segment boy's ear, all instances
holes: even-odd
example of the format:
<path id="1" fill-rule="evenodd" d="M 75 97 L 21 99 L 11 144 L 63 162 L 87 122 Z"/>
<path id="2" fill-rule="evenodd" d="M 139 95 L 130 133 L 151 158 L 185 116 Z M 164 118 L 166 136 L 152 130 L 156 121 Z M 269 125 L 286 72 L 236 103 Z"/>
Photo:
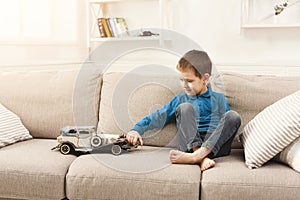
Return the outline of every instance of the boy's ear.
<path id="1" fill-rule="evenodd" d="M 210 77 L 210 74 L 209 73 L 205 73 L 203 76 L 204 80 L 208 81 Z"/>

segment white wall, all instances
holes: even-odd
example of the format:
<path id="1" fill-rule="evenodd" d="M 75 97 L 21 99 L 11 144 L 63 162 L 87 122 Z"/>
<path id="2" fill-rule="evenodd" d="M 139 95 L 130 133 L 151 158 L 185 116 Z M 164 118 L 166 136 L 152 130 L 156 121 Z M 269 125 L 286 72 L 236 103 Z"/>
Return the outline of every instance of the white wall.
<path id="1" fill-rule="evenodd" d="M 40 1 L 34 0 L 15 0 L 13 1 L 1 1 L 0 4 L 7 14 L 0 13 L 1 18 L 0 19 L 1 30 L 5 30 L 7 33 L 3 34 L 4 31 L 0 34 L 0 66 L 25 65 L 24 66 L 54 63 L 80 62 L 86 59 L 88 55 L 86 30 L 85 21 L 85 0 L 62 0 L 41 1 L 47 3 L 45 6 L 39 4 Z M 33 13 L 27 12 L 27 17 L 30 23 L 19 23 L 22 25 L 16 24 L 19 19 L 25 19 L 21 15 L 20 8 L 26 10 L 29 5 Z M 45 36 L 34 37 L 35 33 L 39 31 L 45 32 Z M 12 34 L 7 31 L 13 27 L 16 27 L 18 31 Z M 29 31 L 31 36 L 26 36 L 26 28 L 28 33 Z M 47 14 L 54 10 L 56 11 L 51 13 L 50 18 Z M 47 31 L 48 27 L 52 31 Z"/>
<path id="2" fill-rule="evenodd" d="M 300 27 L 296 28 L 267 28 L 245 29 L 241 28 L 241 0 L 165 0 L 167 2 L 164 12 L 166 19 L 166 27 L 187 36 L 198 43 L 203 49 L 207 51 L 218 68 L 225 70 L 230 70 L 254 73 L 257 71 L 261 73 L 270 73 L 300 75 Z M 87 40 L 84 0 L 77 0 L 79 18 L 68 23 L 76 23 L 78 26 L 77 34 L 78 40 L 74 43 L 64 43 L 62 40 L 60 43 L 32 44 L 14 44 L 0 42 L 0 65 L 63 62 L 74 62 L 86 60 L 88 50 L 86 44 Z M 146 2 L 130 3 L 127 7 L 121 3 L 122 7 L 108 8 L 117 14 L 128 18 L 128 24 L 130 29 L 136 29 L 144 24 L 140 22 L 145 22 L 147 26 L 160 27 L 158 2 Z M 139 12 L 142 17 L 136 17 Z"/>
<path id="3" fill-rule="evenodd" d="M 163 12 L 164 18 L 163 27 L 175 31 L 188 37 L 197 43 L 208 52 L 218 69 L 225 71 L 236 71 L 244 73 L 261 74 L 300 75 L 300 27 L 296 28 L 241 28 L 242 10 L 241 0 L 163 0 L 164 4 Z M 124 16 L 128 22 L 130 30 L 143 26 L 154 27 L 160 27 L 159 14 L 159 8 L 156 1 L 142 1 L 138 2 L 134 2 L 115 4 L 107 9 L 110 14 Z"/>
<path id="4" fill-rule="evenodd" d="M 300 74 L 299 65 L 300 67 L 300 27 L 296 28 L 263 28 L 241 29 L 241 0 L 185 0 L 171 0 L 168 5 L 167 16 L 169 22 L 168 26 L 172 29 L 186 35 L 198 43 L 204 49 L 209 52 L 215 64 L 223 69 L 237 69 L 249 71 L 253 70 L 258 70 L 285 73 L 289 71 L 290 75 L 296 73 Z"/>

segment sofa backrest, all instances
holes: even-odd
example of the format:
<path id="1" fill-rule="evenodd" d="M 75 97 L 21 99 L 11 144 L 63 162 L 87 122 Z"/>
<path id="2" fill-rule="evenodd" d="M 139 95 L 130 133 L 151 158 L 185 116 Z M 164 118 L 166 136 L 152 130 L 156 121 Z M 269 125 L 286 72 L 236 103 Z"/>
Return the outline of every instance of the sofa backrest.
<path id="1" fill-rule="evenodd" d="M 175 71 L 165 69 L 165 72 L 162 71 L 159 73 L 151 71 L 142 71 L 136 70 L 128 73 L 120 72 L 116 72 L 104 73 L 103 78 L 103 82 L 101 94 L 98 131 L 102 131 L 107 134 L 114 134 L 127 133 L 134 125 L 137 122 L 147 115 L 159 109 L 171 100 L 175 95 L 183 92 L 180 86 L 178 75 Z M 155 130 L 147 132 L 143 135 L 145 144 L 156 146 L 173 146 L 176 139 L 176 128 L 175 123 L 171 123 L 161 130 Z"/>
<path id="2" fill-rule="evenodd" d="M 137 121 L 168 103 L 175 95 L 183 92 L 179 82 L 177 73 L 171 70 L 153 71 L 142 71 L 136 70 L 129 73 L 119 72 L 104 73 L 102 84 L 102 71 L 92 64 L 78 64 L 76 65 L 55 67 L 51 66 L 39 68 L 10 69 L 0 70 L 0 103 L 19 116 L 24 124 L 29 130 L 33 137 L 40 138 L 57 138 L 62 127 L 72 125 L 98 125 L 98 132 L 102 131 L 109 134 L 118 134 L 129 131 Z M 242 118 L 241 132 L 246 124 L 257 114 L 269 105 L 286 96 L 300 89 L 300 77 L 288 77 L 245 75 L 225 72 L 221 74 L 222 80 L 226 97 L 232 109 L 238 112 Z M 176 134 L 177 130 L 175 124 L 171 123 L 161 130 L 155 130 L 144 135 L 146 144 L 157 146 L 174 146 L 176 142 Z"/>
<path id="3" fill-rule="evenodd" d="M 240 134 L 243 130 L 244 126 L 260 112 L 265 108 L 270 105 L 274 103 L 280 99 L 299 90 L 300 90 L 300 77 L 292 76 L 280 76 L 258 75 L 246 75 L 235 73 L 230 73 L 226 72 L 221 74 L 224 83 L 225 93 L 228 102 L 232 110 L 236 111 L 241 115 L 242 119 L 242 124 L 239 130 Z"/>
<path id="4" fill-rule="evenodd" d="M 22 68 L 0 70 L 0 102 L 6 107 L 19 116 L 21 120 L 32 136 L 36 138 L 56 138 L 59 134 L 62 127 L 72 125 L 97 125 L 98 119 L 99 102 L 100 94 L 101 76 L 100 72 L 95 73 L 95 68 L 89 64 L 75 64 L 71 66 L 45 66 L 29 68 Z"/>
<path id="5" fill-rule="evenodd" d="M 141 120 L 145 116 L 160 108 L 171 100 L 177 93 L 183 93 L 176 74 L 160 73 L 124 73 L 113 72 L 109 73 L 105 73 L 103 77 L 103 82 L 99 116 L 99 125 L 104 133 L 113 134 L 117 134 L 129 131 L 137 121 Z M 227 100 L 230 105 L 231 109 L 236 111 L 242 116 L 242 124 L 238 132 L 242 132 L 244 126 L 260 112 L 265 108 L 280 99 L 300 89 L 300 77 L 287 77 L 252 75 L 245 75 L 234 73 L 221 73 L 221 80 L 218 80 L 223 86 Z M 161 130 L 157 130 L 144 134 L 144 141 L 147 145 L 162 146 L 176 146 L 176 134 L 177 130 L 174 122 Z M 235 141 L 234 148 L 241 148 L 241 144 Z"/>
<path id="6" fill-rule="evenodd" d="M 149 66 L 149 70 L 142 67 L 128 72 L 112 72 L 104 73 L 103 78 L 103 83 L 101 97 L 99 117 L 98 132 L 103 132 L 107 134 L 115 134 L 126 133 L 139 121 L 144 117 L 161 108 L 166 104 L 177 94 L 184 93 L 180 82 L 178 73 L 174 69 L 161 67 Z M 176 146 L 177 142 L 177 129 L 175 123 L 171 123 L 160 130 L 155 129 L 155 130 L 146 132 L 143 136 L 145 145 L 160 146 Z"/>

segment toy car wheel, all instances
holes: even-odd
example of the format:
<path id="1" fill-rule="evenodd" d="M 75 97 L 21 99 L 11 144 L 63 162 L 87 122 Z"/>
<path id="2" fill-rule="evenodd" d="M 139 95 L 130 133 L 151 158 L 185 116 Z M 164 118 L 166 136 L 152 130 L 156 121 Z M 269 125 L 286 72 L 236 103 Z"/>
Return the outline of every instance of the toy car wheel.
<path id="1" fill-rule="evenodd" d="M 98 136 L 93 136 L 91 139 L 91 145 L 95 148 L 101 146 L 102 142 L 100 137 Z"/>
<path id="2" fill-rule="evenodd" d="M 70 148 L 72 148 L 71 145 L 67 144 L 62 144 L 60 147 L 60 152 L 65 155 L 66 155 L 70 153 L 72 149 Z"/>
<path id="3" fill-rule="evenodd" d="M 120 155 L 122 150 L 120 146 L 118 145 L 113 145 L 111 150 L 113 155 Z"/>

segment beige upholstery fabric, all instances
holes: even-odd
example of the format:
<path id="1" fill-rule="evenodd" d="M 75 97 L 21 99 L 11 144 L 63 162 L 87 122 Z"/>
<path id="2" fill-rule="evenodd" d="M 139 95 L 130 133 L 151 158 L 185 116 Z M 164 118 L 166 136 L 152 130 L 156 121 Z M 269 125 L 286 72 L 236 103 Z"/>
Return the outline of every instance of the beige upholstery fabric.
<path id="1" fill-rule="evenodd" d="M 240 132 L 243 131 L 243 127 L 260 112 L 265 108 L 270 105 L 274 103 L 280 99 L 299 90 L 300 86 L 300 77 L 284 77 L 261 75 L 263 76 L 251 75 L 245 75 L 233 73 L 224 73 L 223 71 L 222 75 L 223 81 L 225 85 L 225 94 L 228 102 L 232 110 L 236 111 L 241 115 L 242 119 L 242 124 L 239 130 Z"/>
<path id="2" fill-rule="evenodd" d="M 181 88 L 177 74 L 171 74 L 166 77 L 164 73 L 158 74 L 160 73 L 120 73 L 114 72 L 116 73 L 108 73 L 104 74 L 100 107 L 100 123 L 97 128 L 102 127 L 102 132 L 109 134 L 118 134 L 121 132 L 128 132 L 134 125 L 137 122 L 147 115 L 148 115 L 160 108 L 170 101 L 176 94 L 183 92 Z M 157 146 L 162 146 L 169 145 L 173 146 L 176 142 L 176 137 L 177 130 L 174 122 L 161 130 L 149 131 L 143 135 L 145 144 Z"/>
<path id="3" fill-rule="evenodd" d="M 239 200 L 268 199 L 277 200 L 287 199 L 292 200 L 298 200 L 300 195 L 300 174 L 287 166 L 273 162 L 270 162 L 263 167 L 258 169 L 250 170 L 245 165 L 242 150 L 233 150 L 231 156 L 225 157 L 217 158 L 215 167 L 202 173 L 201 188 L 201 200 L 224 200 L 222 199 Z"/>
<path id="4" fill-rule="evenodd" d="M 10 144 L 25 140 L 32 139 L 32 137 L 22 123 L 19 117 L 10 111 L 8 110 L 0 103 L 0 148 Z"/>
<path id="5" fill-rule="evenodd" d="M 60 129 L 65 126 L 72 125 L 96 125 L 98 121 L 99 100 L 101 80 L 101 73 L 91 65 L 85 64 L 85 65 L 73 67 L 66 67 L 62 66 L 59 68 L 44 67 L 37 69 L 25 71 L 12 70 L 0 72 L 0 102 L 6 107 L 19 116 L 25 126 L 33 137 L 46 138 L 56 138 L 59 134 Z"/>
<path id="6" fill-rule="evenodd" d="M 0 184 L 0 198 L 32 199 L 61 199 L 65 197 L 64 186 L 65 175 L 66 175 L 68 168 L 71 163 L 75 158 L 75 156 L 63 155 L 57 151 L 51 151 L 51 148 L 57 145 L 56 140 L 42 139 L 32 139 L 34 140 L 23 141 L 0 149 L 0 175 L 1 179 Z"/>
<path id="7" fill-rule="evenodd" d="M 168 159 L 169 149 L 165 148 L 161 149 L 156 147 L 150 147 L 144 146 L 142 150 L 136 149 L 127 153 L 126 152 L 118 156 L 114 156 L 108 151 L 104 151 L 93 154 L 81 156 L 74 161 L 70 167 L 67 177 L 67 183 L 66 187 L 67 195 L 70 200 L 89 199 L 126 199 L 130 200 L 141 199 L 157 200 L 192 199 L 199 199 L 200 175 L 201 175 L 199 165 L 171 165 Z"/>

